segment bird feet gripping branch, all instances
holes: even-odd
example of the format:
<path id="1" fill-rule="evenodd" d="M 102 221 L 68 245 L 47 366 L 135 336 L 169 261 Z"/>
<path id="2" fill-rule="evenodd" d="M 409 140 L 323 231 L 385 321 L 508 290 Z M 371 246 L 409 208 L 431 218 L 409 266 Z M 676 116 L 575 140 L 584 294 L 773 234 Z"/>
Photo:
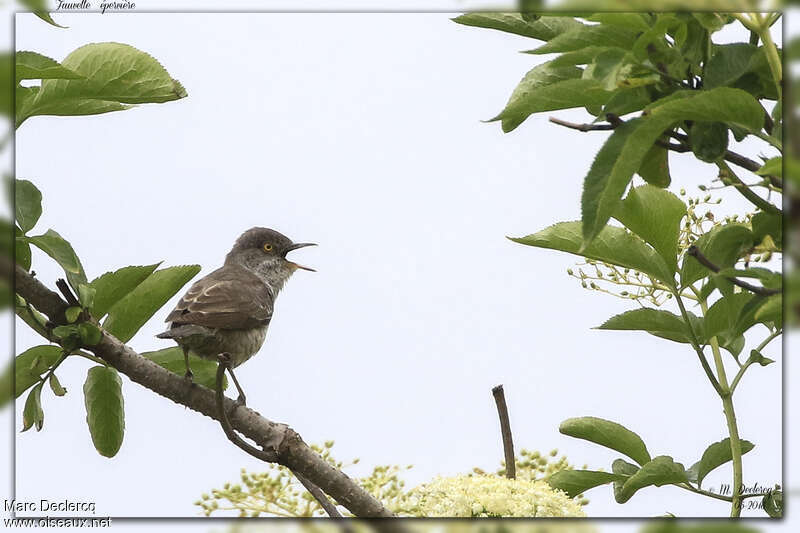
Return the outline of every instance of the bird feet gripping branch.
<path id="1" fill-rule="evenodd" d="M 239 395 L 236 401 L 240 406 L 246 406 L 246 397 L 233 371 L 232 359 L 230 353 L 224 352 L 217 356 L 219 363 L 230 375 L 237 389 Z"/>

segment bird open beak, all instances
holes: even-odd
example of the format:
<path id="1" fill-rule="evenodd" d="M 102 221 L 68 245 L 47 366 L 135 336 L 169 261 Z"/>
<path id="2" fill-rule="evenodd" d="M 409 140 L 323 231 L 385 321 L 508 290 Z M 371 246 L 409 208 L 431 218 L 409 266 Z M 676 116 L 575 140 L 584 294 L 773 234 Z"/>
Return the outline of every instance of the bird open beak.
<path id="1" fill-rule="evenodd" d="M 312 246 L 316 246 L 316 243 L 294 243 L 287 248 L 286 253 L 298 249 L 305 247 Z M 316 272 L 316 270 L 312 268 L 296 263 L 290 261 L 290 263 L 299 269 L 308 270 L 306 271 Z"/>

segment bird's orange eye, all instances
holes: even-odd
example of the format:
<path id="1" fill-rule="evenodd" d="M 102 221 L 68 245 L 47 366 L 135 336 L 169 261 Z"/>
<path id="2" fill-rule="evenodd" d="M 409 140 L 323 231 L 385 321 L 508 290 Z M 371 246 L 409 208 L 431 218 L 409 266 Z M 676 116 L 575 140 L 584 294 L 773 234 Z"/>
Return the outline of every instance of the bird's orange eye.
<path id="1" fill-rule="evenodd" d="M 268 252 L 272 251 L 273 247 L 272 245 L 273 244 L 267 243 L 263 245 L 263 248 L 265 252 Z"/>

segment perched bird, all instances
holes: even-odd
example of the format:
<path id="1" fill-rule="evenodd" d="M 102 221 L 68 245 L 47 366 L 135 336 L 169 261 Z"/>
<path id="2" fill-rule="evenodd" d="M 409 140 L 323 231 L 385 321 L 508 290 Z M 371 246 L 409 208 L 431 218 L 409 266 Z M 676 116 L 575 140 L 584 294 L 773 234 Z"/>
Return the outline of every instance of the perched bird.
<path id="1" fill-rule="evenodd" d="M 314 245 L 314 243 L 294 243 L 284 235 L 271 229 L 256 227 L 243 232 L 227 255 L 223 266 L 194 283 L 165 320 L 171 323 L 170 329 L 157 335 L 158 339 L 174 339 L 183 350 L 186 367 L 185 377 L 191 382 L 193 376 L 189 364 L 189 352 L 202 358 L 214 360 L 222 353 L 229 354 L 231 362 L 228 368 L 239 393 L 238 403 L 244 404 L 247 400 L 231 368 L 241 364 L 258 352 L 265 340 L 267 329 L 272 317 L 275 299 L 287 280 L 297 269 L 314 270 L 286 259 L 286 254 L 293 250 Z"/>

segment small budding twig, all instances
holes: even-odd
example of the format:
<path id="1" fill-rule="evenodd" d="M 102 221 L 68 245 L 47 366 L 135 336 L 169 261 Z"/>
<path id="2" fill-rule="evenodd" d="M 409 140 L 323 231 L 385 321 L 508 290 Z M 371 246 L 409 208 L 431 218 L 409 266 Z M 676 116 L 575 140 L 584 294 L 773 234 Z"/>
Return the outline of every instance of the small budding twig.
<path id="1" fill-rule="evenodd" d="M 230 358 L 220 355 L 216 378 L 216 397 L 220 423 L 228 439 L 238 447 L 254 457 L 266 462 L 273 462 L 272 458 L 262 450 L 250 445 L 235 433 L 224 407 L 223 381 L 226 368 L 230 365 Z M 331 518 L 342 518 L 342 516 L 322 490 L 305 477 L 294 470 L 290 469 L 293 474 L 315 499 Z"/>
<path id="2" fill-rule="evenodd" d="M 772 289 L 753 285 L 732 276 L 725 276 L 725 278 L 734 284 L 757 295 L 768 296 L 782 293 L 781 289 Z M 715 273 L 719 272 L 720 268 L 703 255 L 695 245 L 691 245 L 688 249 L 686 253 L 698 260 L 697 261 L 708 269 Z"/>
<path id="3" fill-rule="evenodd" d="M 506 466 L 506 477 L 510 479 L 515 479 L 516 475 L 514 448 L 506 401 L 504 395 L 503 385 L 502 384 L 492 388 L 492 393 L 494 397 L 498 412 L 500 423 Z"/>

